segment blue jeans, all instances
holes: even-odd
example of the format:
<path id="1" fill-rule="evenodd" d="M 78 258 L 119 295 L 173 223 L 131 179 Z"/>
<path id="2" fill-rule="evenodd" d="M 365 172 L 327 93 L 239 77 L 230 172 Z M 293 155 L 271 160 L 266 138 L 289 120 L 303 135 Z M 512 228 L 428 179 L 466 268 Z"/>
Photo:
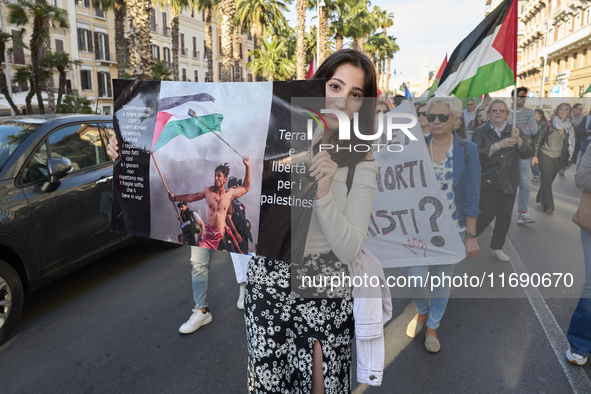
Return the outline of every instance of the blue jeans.
<path id="1" fill-rule="evenodd" d="M 427 321 L 427 327 L 436 330 L 439 326 L 448 302 L 451 289 L 451 278 L 455 264 L 447 265 L 423 266 L 409 267 L 408 276 L 421 276 L 423 286 L 411 286 L 418 283 L 409 279 L 409 287 L 418 313 L 422 315 L 429 313 Z M 430 284 L 425 283 L 427 279 L 430 267 L 432 270 L 432 277 L 436 276 L 440 278 L 440 286 L 434 287 L 431 298 L 431 302 L 429 305 L 429 298 Z M 463 243 L 465 241 L 465 230 L 459 233 Z M 450 278 L 445 280 L 443 278 Z"/>
<path id="2" fill-rule="evenodd" d="M 585 282 L 581 296 L 571 320 L 567 335 L 569 341 L 571 345 L 572 351 L 583 356 L 587 356 L 591 354 L 591 235 L 584 230 L 580 230 L 585 263 Z"/>
<path id="3" fill-rule="evenodd" d="M 531 168 L 530 159 L 520 159 L 520 180 L 518 198 L 518 211 L 523 212 L 529 210 L 527 208 L 530 195 L 530 187 L 529 183 L 530 179 L 530 172 Z"/>
<path id="4" fill-rule="evenodd" d="M 209 265 L 214 251 L 209 249 L 193 246 L 191 246 L 191 256 L 190 260 L 192 264 L 192 271 L 191 269 L 193 295 L 196 308 L 200 309 L 208 306 L 207 301 L 208 280 L 209 274 Z"/>

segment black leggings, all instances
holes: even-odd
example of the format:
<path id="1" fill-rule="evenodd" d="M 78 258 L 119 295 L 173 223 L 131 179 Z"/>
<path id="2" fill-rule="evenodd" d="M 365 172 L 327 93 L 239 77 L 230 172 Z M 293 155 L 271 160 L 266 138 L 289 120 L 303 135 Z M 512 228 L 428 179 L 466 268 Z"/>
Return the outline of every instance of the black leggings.
<path id="1" fill-rule="evenodd" d="M 490 247 L 492 249 L 502 249 L 510 226 L 514 203 L 516 197 L 516 193 L 506 194 L 501 190 L 481 190 L 479 207 L 481 211 L 477 219 L 476 236 L 480 235 L 492 221 L 496 216 L 496 220 Z"/>
<path id="2" fill-rule="evenodd" d="M 536 202 L 541 203 L 543 211 L 554 211 L 554 202 L 552 190 L 552 184 L 558 173 L 565 164 L 565 160 L 558 158 L 551 158 L 540 151 L 538 155 L 539 167 L 541 175 L 540 178 L 541 179 L 539 191 L 536 198 Z"/>

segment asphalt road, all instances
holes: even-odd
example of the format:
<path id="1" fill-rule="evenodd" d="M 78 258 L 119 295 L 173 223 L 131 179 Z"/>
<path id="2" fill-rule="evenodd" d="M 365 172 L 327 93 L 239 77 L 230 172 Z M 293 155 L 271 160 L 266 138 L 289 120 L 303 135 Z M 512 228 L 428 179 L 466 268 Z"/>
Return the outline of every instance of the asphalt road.
<path id="1" fill-rule="evenodd" d="M 65 277 L 28 296 L 20 323 L 6 343 L 0 346 L 0 393 L 246 393 L 247 352 L 243 314 L 235 306 L 238 290 L 231 262 L 222 253 L 211 266 L 209 297 L 213 322 L 190 335 L 178 334 L 178 328 L 191 314 L 192 298 L 188 247 L 168 250 L 156 243 L 146 241 L 135 244 Z M 393 318 L 386 326 L 386 365 L 382 387 L 371 387 L 355 383 L 355 359 L 353 393 L 459 393 L 546 393 L 591 392 L 591 362 L 584 369 L 564 363 L 565 335 L 580 292 L 584 271 L 578 228 L 570 221 L 579 197 L 571 170 L 566 177 L 559 177 L 554 185 L 557 209 L 553 215 L 544 215 L 534 201 L 537 186 L 533 183 L 529 210 L 537 223 L 527 226 L 512 224 L 506 249 L 513 261 L 506 265 L 488 257 L 490 228 L 479 239 L 481 255 L 456 267 L 454 274 L 510 273 L 517 272 L 535 273 L 552 272 L 572 273 L 575 280 L 572 288 L 540 289 L 507 288 L 499 297 L 498 289 L 485 289 L 475 295 L 455 288 L 438 333 L 442 346 L 440 354 L 429 354 L 423 346 L 424 332 L 414 339 L 405 336 L 406 326 L 416 312 L 412 300 L 406 297 L 393 299 Z M 387 274 L 400 274 L 404 271 L 387 270 Z"/>

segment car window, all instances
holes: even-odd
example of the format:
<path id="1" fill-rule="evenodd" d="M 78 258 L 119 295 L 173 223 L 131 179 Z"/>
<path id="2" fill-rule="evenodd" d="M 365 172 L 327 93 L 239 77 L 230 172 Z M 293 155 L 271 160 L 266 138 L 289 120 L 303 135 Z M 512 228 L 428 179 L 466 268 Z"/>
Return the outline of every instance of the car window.
<path id="1" fill-rule="evenodd" d="M 2 170 L 12 155 L 16 150 L 38 127 L 38 125 L 33 125 L 18 123 L 17 122 L 11 123 L 6 122 L 0 125 L 0 170 Z"/>
<path id="2" fill-rule="evenodd" d="M 76 124 L 63 127 L 52 133 L 48 139 L 51 157 L 61 156 L 69 159 L 72 163 L 73 170 L 81 169 L 109 161 L 100 134 L 100 130 L 97 124 Z"/>
<path id="3" fill-rule="evenodd" d="M 39 181 L 48 179 L 47 162 L 47 144 L 45 140 L 42 145 L 40 145 L 24 167 L 23 172 L 23 183 L 27 183 Z"/>
<path id="4" fill-rule="evenodd" d="M 104 131 L 103 136 L 105 145 L 107 145 L 110 138 L 115 135 L 115 132 L 113 127 L 113 123 L 105 123 L 103 124 L 102 124 Z"/>

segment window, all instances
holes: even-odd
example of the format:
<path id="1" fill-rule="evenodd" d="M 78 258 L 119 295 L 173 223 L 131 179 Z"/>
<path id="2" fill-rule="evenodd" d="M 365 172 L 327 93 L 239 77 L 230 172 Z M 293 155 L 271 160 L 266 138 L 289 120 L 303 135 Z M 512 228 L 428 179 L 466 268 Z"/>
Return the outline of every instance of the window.
<path id="1" fill-rule="evenodd" d="M 151 54 L 153 59 L 160 60 L 160 47 L 157 45 L 151 44 Z"/>
<path id="2" fill-rule="evenodd" d="M 90 70 L 81 70 L 81 84 L 82 90 L 92 90 L 92 75 Z"/>
<path id="3" fill-rule="evenodd" d="M 163 47 L 163 61 L 167 63 L 169 63 L 171 62 L 170 57 L 170 48 L 166 47 Z"/>
<path id="4" fill-rule="evenodd" d="M 243 58 L 243 50 L 242 43 L 239 43 L 239 59 L 242 60 Z"/>
<path id="5" fill-rule="evenodd" d="M 252 75 L 250 74 L 247 75 L 247 80 L 248 82 L 252 82 L 253 80 Z"/>
<path id="6" fill-rule="evenodd" d="M 64 52 L 64 47 L 63 40 L 59 39 L 55 39 L 55 52 Z"/>
<path id="7" fill-rule="evenodd" d="M 50 4 L 56 7 L 61 8 L 61 0 L 53 0 L 49 3 L 52 3 Z"/>
<path id="8" fill-rule="evenodd" d="M 203 60 L 206 61 L 208 60 L 207 55 L 208 54 L 207 49 L 206 42 L 204 39 L 204 56 Z"/>
<path id="9" fill-rule="evenodd" d="M 23 48 L 23 46 L 13 41 L 12 51 L 13 53 L 13 63 L 18 64 L 24 65 L 25 63 L 25 56 Z M 19 30 L 12 30 L 12 35 L 16 36 L 20 36 L 20 34 L 21 34 Z"/>
<path id="10" fill-rule="evenodd" d="M 95 32 L 94 34 L 95 38 L 94 42 L 95 46 L 95 56 L 96 60 L 105 60 L 110 61 L 109 46 L 108 39 L 108 35 L 103 33 L 99 33 Z"/>
<path id="11" fill-rule="evenodd" d="M 222 39 L 221 35 L 217 37 L 219 38 L 218 42 L 219 40 L 219 54 L 222 54 Z"/>
<path id="12" fill-rule="evenodd" d="M 169 31 L 167 20 L 167 16 L 166 12 L 162 12 L 162 19 L 163 31 L 163 35 L 167 36 L 170 34 Z"/>
<path id="13" fill-rule="evenodd" d="M 109 161 L 101 136 L 99 126 L 95 124 L 76 124 L 64 127 L 51 134 L 48 139 L 49 145 L 50 157 L 62 156 L 70 159 L 74 170 L 82 169 Z"/>
<path id="14" fill-rule="evenodd" d="M 182 68 L 182 81 L 187 81 L 187 70 L 186 68 Z"/>
<path id="15" fill-rule="evenodd" d="M 112 97 L 111 88 L 111 82 L 110 73 L 104 72 L 99 72 L 97 73 L 97 77 L 99 92 L 99 97 Z"/>
<path id="16" fill-rule="evenodd" d="M 192 37 L 193 49 L 193 58 L 197 58 L 197 45 L 196 41 L 197 39 L 196 37 Z"/>
<path id="17" fill-rule="evenodd" d="M 209 73 L 207 70 L 205 73 L 205 77 L 204 82 L 212 82 L 209 77 Z"/>
<path id="18" fill-rule="evenodd" d="M 76 4 L 77 6 L 89 8 L 90 6 L 90 0 L 76 0 Z"/>
<path id="19" fill-rule="evenodd" d="M 104 18 L 105 17 L 104 12 L 102 8 L 102 5 L 99 1 L 98 5 L 99 6 L 95 8 L 95 16 L 102 18 Z"/>
<path id="20" fill-rule="evenodd" d="M 194 82 L 199 82 L 199 72 L 198 70 L 194 70 Z"/>
<path id="21" fill-rule="evenodd" d="M 185 37 L 184 33 L 180 33 L 180 45 L 181 55 L 185 56 L 187 55 L 185 47 Z"/>
<path id="22" fill-rule="evenodd" d="M 157 32 L 156 16 L 156 12 L 154 8 L 152 8 L 151 11 L 150 19 L 151 23 L 151 29 L 153 32 Z"/>
<path id="23" fill-rule="evenodd" d="M 104 143 L 104 138 L 101 138 L 101 129 L 95 124 L 73 124 L 59 129 L 51 134 L 45 142 L 38 148 L 24 168 L 23 182 L 27 183 L 39 181 L 46 181 L 48 176 L 47 165 L 47 158 L 60 156 L 70 159 L 74 171 L 110 161 L 108 160 Z"/>
<path id="24" fill-rule="evenodd" d="M 93 49 L 93 42 L 90 30 L 78 28 L 78 42 L 79 50 L 85 52 L 91 52 Z"/>

